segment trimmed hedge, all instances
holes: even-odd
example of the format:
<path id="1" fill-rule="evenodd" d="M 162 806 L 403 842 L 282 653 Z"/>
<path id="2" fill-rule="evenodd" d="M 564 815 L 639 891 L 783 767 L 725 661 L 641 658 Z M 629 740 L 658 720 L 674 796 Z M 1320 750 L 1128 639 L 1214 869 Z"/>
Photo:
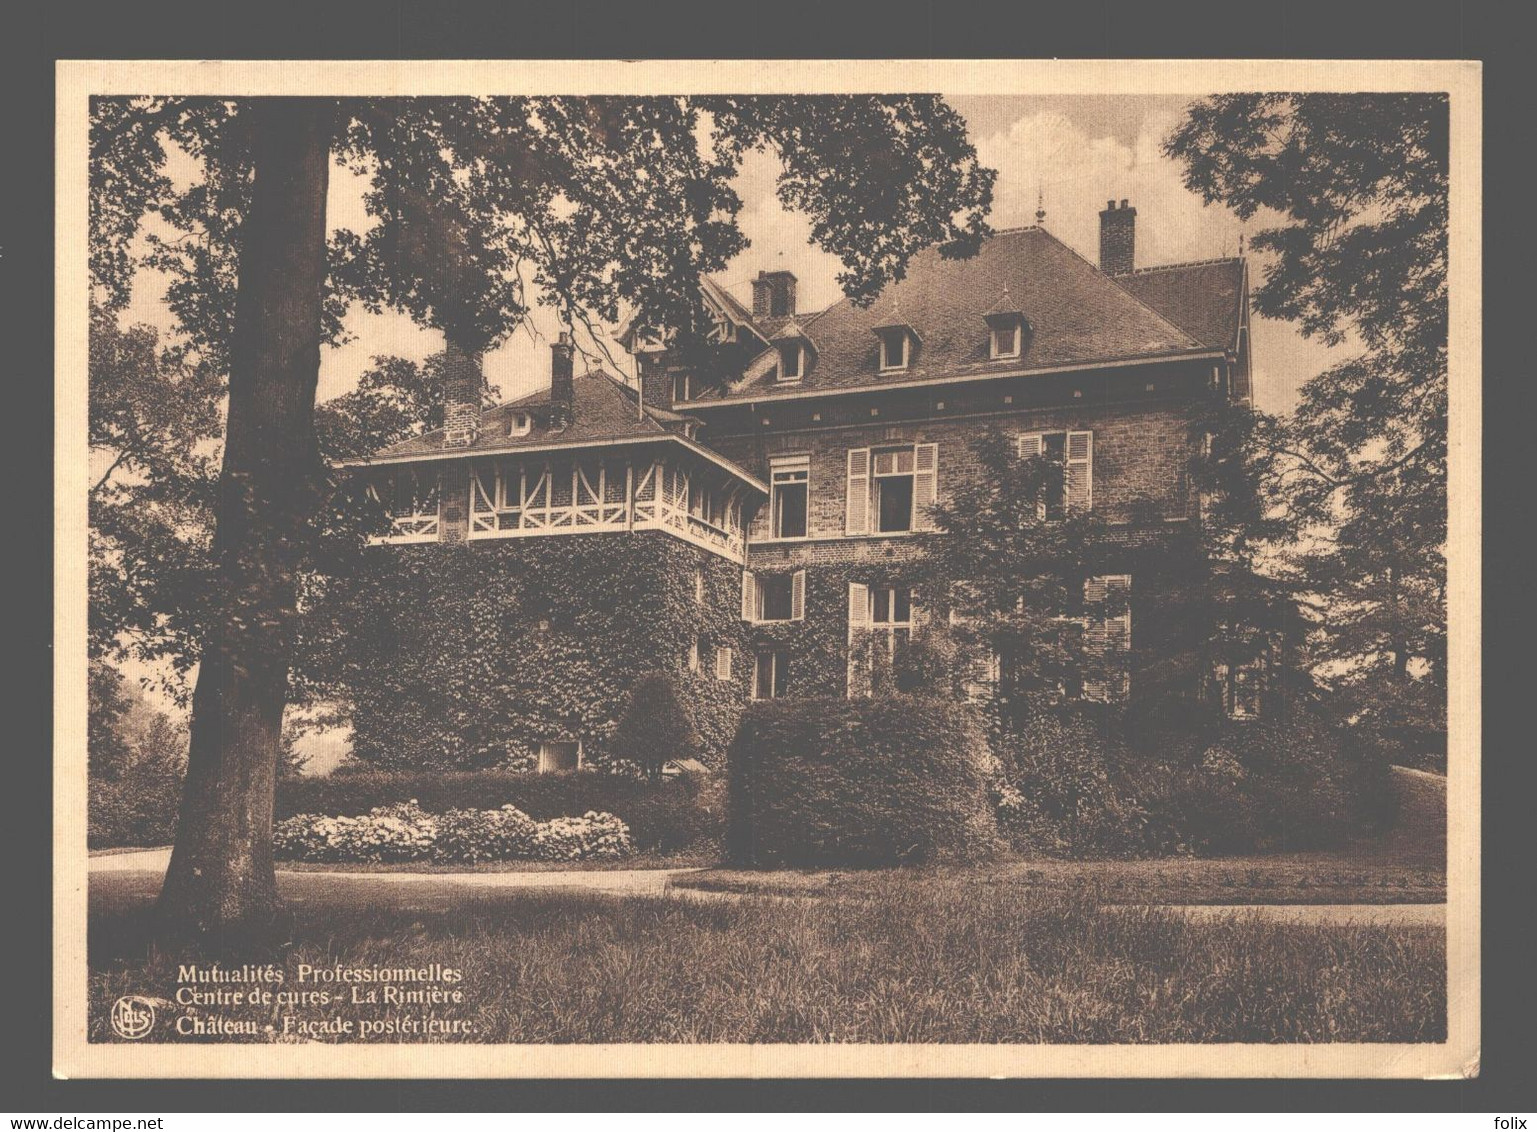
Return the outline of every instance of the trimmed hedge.
<path id="1" fill-rule="evenodd" d="M 370 770 L 281 780 L 277 783 L 276 818 L 280 820 L 300 814 L 359 814 L 416 800 L 424 811 L 439 814 L 457 810 L 486 810 L 511 805 L 538 822 L 593 811 L 617 814 L 627 825 L 639 850 L 668 852 L 722 838 L 725 820 L 723 786 L 717 778 L 686 775 L 657 782 L 594 771 L 534 774 L 493 771 L 392 772 Z"/>
<path id="2" fill-rule="evenodd" d="M 820 698 L 761 702 L 748 708 L 729 753 L 728 853 L 739 863 L 758 866 L 881 866 L 983 858 L 994 854 L 999 844 L 988 791 L 989 765 L 985 739 L 968 707 L 954 702 L 919 696 L 894 696 L 871 699 Z"/>

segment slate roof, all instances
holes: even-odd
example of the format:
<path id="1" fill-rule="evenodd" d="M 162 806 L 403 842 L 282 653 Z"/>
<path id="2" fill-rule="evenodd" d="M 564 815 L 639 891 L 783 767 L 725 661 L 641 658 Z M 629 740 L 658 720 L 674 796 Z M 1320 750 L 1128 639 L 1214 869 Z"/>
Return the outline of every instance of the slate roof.
<path id="1" fill-rule="evenodd" d="M 1130 274 L 1114 277 L 1120 285 L 1206 346 L 1230 350 L 1235 349 L 1240 322 L 1245 270 L 1243 260 L 1237 257 L 1140 269 Z"/>
<path id="2" fill-rule="evenodd" d="M 731 399 L 759 392 L 809 391 L 889 385 L 894 378 L 878 376 L 878 341 L 873 329 L 891 322 L 895 312 L 916 330 L 922 343 L 899 380 L 918 381 L 1206 351 L 1211 343 L 1172 321 L 1040 227 L 998 231 L 971 259 L 947 260 L 931 249 L 914 258 L 904 280 L 889 287 L 869 308 L 861 309 L 846 299 L 819 313 L 797 313 L 794 320 L 816 342 L 817 358 L 802 382 L 790 387 L 777 385 L 771 372 L 728 385 L 723 395 Z M 990 360 L 985 313 L 996 308 L 1007 287 L 1010 306 L 1023 312 L 1029 324 L 1023 357 Z M 772 337 L 773 331 L 765 321 L 758 326 Z"/>
<path id="3" fill-rule="evenodd" d="M 663 409 L 647 407 L 643 416 L 637 410 L 637 391 L 603 370 L 593 370 L 573 378 L 573 420 L 563 429 L 551 429 L 548 416 L 551 404 L 548 388 L 483 411 L 479 438 L 470 447 L 443 448 L 443 429 L 436 429 L 386 448 L 368 458 L 340 462 L 347 466 L 431 459 L 454 459 L 491 454 L 513 453 L 524 449 L 545 450 L 554 448 L 667 440 L 679 443 L 766 493 L 760 481 L 739 466 L 693 440 L 684 426 L 697 423 L 693 417 Z M 525 411 L 533 419 L 529 433 L 512 437 L 508 431 L 513 415 Z"/>
<path id="4" fill-rule="evenodd" d="M 573 420 L 565 429 L 551 429 L 546 415 L 551 405 L 548 388 L 484 411 L 479 436 L 472 446 L 448 450 L 449 455 L 472 454 L 479 451 L 510 451 L 525 447 L 541 447 L 556 443 L 581 443 L 594 441 L 644 439 L 669 435 L 661 420 L 680 420 L 679 414 L 649 409 L 643 418 L 637 411 L 634 390 L 599 369 L 573 378 Z M 401 442 L 377 452 L 375 459 L 445 453 L 441 428 Z M 509 427 L 514 413 L 527 412 L 534 418 L 530 432 L 522 436 L 509 436 Z"/>

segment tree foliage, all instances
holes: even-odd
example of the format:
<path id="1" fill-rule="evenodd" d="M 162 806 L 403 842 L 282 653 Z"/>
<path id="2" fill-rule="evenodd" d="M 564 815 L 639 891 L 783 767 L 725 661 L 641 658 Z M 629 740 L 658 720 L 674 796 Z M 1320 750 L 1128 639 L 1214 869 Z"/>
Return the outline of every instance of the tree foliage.
<path id="1" fill-rule="evenodd" d="M 698 738 L 680 702 L 676 684 L 671 674 L 659 671 L 644 675 L 632 685 L 614 734 L 613 749 L 618 756 L 636 762 L 649 777 L 658 779 L 667 763 L 695 758 L 699 748 Z"/>
<path id="2" fill-rule="evenodd" d="M 1448 102 L 1442 94 L 1234 94 L 1199 100 L 1167 141 L 1166 152 L 1184 163 L 1186 184 L 1209 202 L 1222 202 L 1243 219 L 1258 217 L 1267 225 L 1251 241 L 1266 266 L 1252 301 L 1260 315 L 1294 321 L 1305 335 L 1350 347 L 1350 357 L 1305 382 L 1296 412 L 1284 420 L 1259 416 L 1251 426 L 1252 458 L 1266 503 L 1287 527 L 1279 533 L 1300 584 L 1318 598 L 1315 659 L 1343 696 L 1347 713 L 1383 735 L 1444 730 L 1447 406 Z"/>
<path id="3" fill-rule="evenodd" d="M 139 266 L 160 271 L 179 332 L 203 364 L 228 375 L 229 407 L 219 479 L 181 831 L 160 903 L 167 924 L 206 939 L 267 936 L 277 924 L 271 853 L 271 799 L 304 565 L 318 531 L 338 514 L 319 447 L 314 408 L 321 347 L 340 340 L 348 306 L 401 310 L 442 331 L 448 346 L 473 357 L 523 325 L 533 302 L 547 303 L 568 325 L 617 320 L 622 305 L 691 335 L 699 274 L 720 269 L 744 245 L 731 178 L 747 150 L 770 147 L 781 157 L 780 197 L 812 215 L 814 241 L 843 258 L 845 291 L 866 302 L 925 244 L 962 252 L 985 236 L 993 173 L 981 168 L 958 115 L 932 96 L 793 98 L 96 99 L 91 110 L 92 280 L 104 308 L 122 311 Z M 366 179 L 368 228 L 331 230 L 326 202 L 334 160 Z"/>

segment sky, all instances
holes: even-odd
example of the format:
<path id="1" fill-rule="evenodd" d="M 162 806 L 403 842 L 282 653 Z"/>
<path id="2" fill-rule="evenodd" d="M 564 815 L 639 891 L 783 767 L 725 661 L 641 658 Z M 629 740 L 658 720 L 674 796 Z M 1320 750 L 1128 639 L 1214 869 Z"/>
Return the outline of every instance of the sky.
<path id="1" fill-rule="evenodd" d="M 1098 213 L 1109 199 L 1126 199 L 1137 208 L 1137 265 L 1146 266 L 1234 255 L 1246 227 L 1222 206 L 1206 206 L 1182 185 L 1180 165 L 1161 154 L 1161 142 L 1178 123 L 1188 99 L 1180 96 L 967 96 L 948 99 L 966 121 L 983 162 L 999 171 L 991 222 L 996 229 L 1032 224 L 1039 201 L 1048 230 L 1093 262 L 1098 257 Z M 774 193 L 777 160 L 759 152 L 746 159 L 735 186 L 745 205 L 738 219 L 751 244 L 717 276 L 743 302 L 750 302 L 750 279 L 760 270 L 788 269 L 797 275 L 800 308 L 815 311 L 839 300 L 836 259 L 809 244 L 809 222 L 781 208 Z M 359 310 L 347 322 L 355 340 L 322 355 L 320 398 L 346 393 L 376 355 L 391 354 L 421 359 L 441 348 L 441 337 L 401 315 L 370 315 Z M 1339 352 L 1302 338 L 1290 324 L 1256 319 L 1252 331 L 1257 407 L 1273 413 L 1292 409 L 1299 384 L 1336 361 Z M 548 383 L 550 338 L 559 328 L 547 311 L 539 309 L 531 326 L 485 358 L 487 377 L 509 400 Z M 328 207 L 331 226 L 360 229 L 369 223 L 361 205 L 362 181 L 338 167 L 334 169 Z M 609 347 L 623 368 L 630 361 L 617 346 Z M 1251 259 L 1251 271 L 1257 283 L 1264 263 Z"/>

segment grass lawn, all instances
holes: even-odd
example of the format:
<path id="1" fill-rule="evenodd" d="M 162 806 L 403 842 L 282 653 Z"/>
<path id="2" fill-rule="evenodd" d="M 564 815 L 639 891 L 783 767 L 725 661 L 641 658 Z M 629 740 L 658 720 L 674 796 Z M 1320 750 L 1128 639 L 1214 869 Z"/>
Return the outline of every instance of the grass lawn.
<path id="1" fill-rule="evenodd" d="M 1301 853 L 1258 857 L 1116 861 L 1017 861 L 979 867 L 929 870 L 935 876 L 953 875 L 988 890 L 1046 893 L 1084 892 L 1104 903 L 1199 904 L 1416 904 L 1445 902 L 1445 868 L 1401 864 L 1360 853 Z M 673 877 L 672 886 L 709 891 L 786 896 L 825 896 L 842 892 L 857 894 L 876 878 L 914 875 L 900 870 L 754 870 L 715 868 Z"/>
<path id="2" fill-rule="evenodd" d="M 471 1028 L 467 1040 L 498 1042 L 1385 1042 L 1445 1040 L 1445 933 L 1425 927 L 1281 925 L 1246 921 L 1202 923 L 1148 910 L 1106 914 L 1087 893 L 980 882 L 961 875 L 867 873 L 854 899 L 834 889 L 822 900 L 712 902 L 465 889 L 438 901 L 431 886 L 389 886 L 296 873 L 284 885 L 296 915 L 290 949 L 280 960 L 295 990 L 297 964 L 399 967 L 438 963 L 463 970 L 466 1002 L 428 1008 L 376 1005 L 234 1008 L 175 1005 L 177 959 L 149 951 L 144 942 L 153 877 L 93 887 L 90 945 L 91 1034 L 94 1040 L 113 1040 L 106 1018 L 115 999 L 127 993 L 162 998 L 165 1017 L 201 1012 L 257 1023 L 249 1041 L 275 1040 L 290 1020 L 379 1019 L 413 1011 Z M 406 1036 L 363 1040 L 466 1040 Z"/>

